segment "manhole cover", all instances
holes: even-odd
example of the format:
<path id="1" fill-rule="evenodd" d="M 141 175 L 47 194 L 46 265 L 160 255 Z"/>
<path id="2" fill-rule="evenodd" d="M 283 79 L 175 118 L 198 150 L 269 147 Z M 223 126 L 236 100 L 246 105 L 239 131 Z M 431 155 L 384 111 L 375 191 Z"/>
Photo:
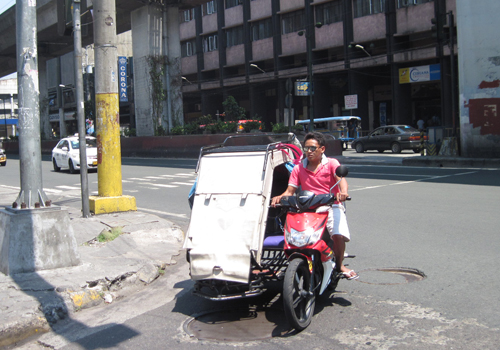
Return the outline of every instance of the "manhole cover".
<path id="1" fill-rule="evenodd" d="M 357 281 L 364 283 L 382 285 L 391 285 L 404 284 L 418 281 L 422 280 L 426 278 L 426 276 L 423 272 L 413 268 L 384 268 L 368 269 L 360 271 L 359 274 L 360 277 Z"/>
<path id="2" fill-rule="evenodd" d="M 248 341 L 263 340 L 275 337 L 284 336 L 290 332 L 286 323 L 282 321 L 284 318 L 283 312 L 279 310 L 271 308 L 265 308 L 259 311 L 253 310 L 222 310 L 205 313 L 189 319 L 184 323 L 184 330 L 191 336 L 200 340 L 225 341 L 229 342 L 238 341 Z"/>

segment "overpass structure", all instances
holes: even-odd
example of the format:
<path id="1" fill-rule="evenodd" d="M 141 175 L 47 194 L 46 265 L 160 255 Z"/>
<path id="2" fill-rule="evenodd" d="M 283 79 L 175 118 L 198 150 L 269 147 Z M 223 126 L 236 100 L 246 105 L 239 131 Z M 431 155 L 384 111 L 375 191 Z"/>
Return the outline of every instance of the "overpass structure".
<path id="1" fill-rule="evenodd" d="M 144 136 L 153 135 L 155 122 L 152 118 L 151 96 L 149 94 L 151 83 L 148 68 L 148 56 L 166 57 L 170 65 L 168 72 L 169 78 L 164 79 L 165 89 L 172 93 L 168 94 L 170 100 L 164 104 L 170 108 L 166 115 L 175 116 L 182 116 L 182 103 L 180 65 L 179 10 L 191 8 L 207 1 L 205 0 L 116 0 L 116 17 L 114 21 L 117 34 L 132 30 L 132 40 L 134 63 L 135 91 L 135 110 L 137 129 L 138 134 Z M 46 62 L 54 58 L 59 57 L 73 51 L 73 35 L 60 36 L 58 30 L 58 9 L 61 13 L 60 2 L 70 3 L 70 0 L 37 0 L 37 12 L 38 60 L 40 87 L 40 99 L 47 98 L 48 92 Z M 16 43 L 16 5 L 13 6 L 0 15 L 0 76 L 4 76 L 17 71 Z M 87 0 L 87 11 L 82 11 L 82 46 L 93 44 L 94 39 L 94 30 L 92 22 L 92 15 L 93 3 L 100 0 Z M 50 131 L 49 117 L 41 108 L 42 133 L 47 135 Z"/>

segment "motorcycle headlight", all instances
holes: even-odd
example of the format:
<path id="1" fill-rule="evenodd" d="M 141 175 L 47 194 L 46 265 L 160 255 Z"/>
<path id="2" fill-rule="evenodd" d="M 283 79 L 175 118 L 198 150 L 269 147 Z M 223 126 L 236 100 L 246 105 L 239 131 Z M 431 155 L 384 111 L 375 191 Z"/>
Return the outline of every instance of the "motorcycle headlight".
<path id="1" fill-rule="evenodd" d="M 290 231 L 286 230 L 286 239 L 288 243 L 297 247 L 302 247 L 309 244 L 313 244 L 317 242 L 321 236 L 323 228 L 316 231 L 315 232 L 313 228 L 309 228 L 304 231 L 298 231 L 292 228 Z"/>

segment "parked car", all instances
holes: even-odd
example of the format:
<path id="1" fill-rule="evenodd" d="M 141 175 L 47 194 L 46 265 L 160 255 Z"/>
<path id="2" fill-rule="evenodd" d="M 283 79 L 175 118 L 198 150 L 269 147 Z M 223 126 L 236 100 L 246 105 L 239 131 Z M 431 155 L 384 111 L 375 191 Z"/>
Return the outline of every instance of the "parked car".
<path id="1" fill-rule="evenodd" d="M 53 170 L 57 172 L 61 170 L 61 168 L 68 168 L 71 174 L 78 172 L 80 168 L 79 139 L 77 135 L 61 139 L 52 151 Z M 94 137 L 87 136 L 86 138 L 87 168 L 97 168 L 97 143 Z"/>
<path id="2" fill-rule="evenodd" d="M 351 148 L 355 149 L 357 153 L 362 153 L 369 150 L 376 150 L 379 152 L 383 152 L 386 150 L 390 150 L 394 153 L 399 153 L 403 150 L 412 150 L 416 153 L 420 152 L 421 146 L 421 135 L 419 130 L 407 125 L 386 125 L 373 130 L 368 136 L 358 138 L 352 141 Z M 427 140 L 427 136 L 424 134 L 424 140 Z"/>
<path id="3" fill-rule="evenodd" d="M 6 166 L 7 158 L 5 152 L 5 150 L 4 149 L 0 149 L 0 165 L 2 166 Z"/>

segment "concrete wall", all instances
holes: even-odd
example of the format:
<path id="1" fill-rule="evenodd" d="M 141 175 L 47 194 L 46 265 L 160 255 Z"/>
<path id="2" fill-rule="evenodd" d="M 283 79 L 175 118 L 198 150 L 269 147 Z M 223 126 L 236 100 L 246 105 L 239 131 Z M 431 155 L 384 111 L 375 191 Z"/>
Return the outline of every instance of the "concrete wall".
<path id="1" fill-rule="evenodd" d="M 458 47 L 467 47 L 468 50 L 458 50 L 459 72 L 459 98 L 461 142 L 461 155 L 468 157 L 500 157 L 500 51 L 498 43 L 498 34 L 500 27 L 498 19 L 498 13 L 500 9 L 500 2 L 464 0 L 457 1 Z"/>
<path id="2" fill-rule="evenodd" d="M 211 134 L 209 135 L 184 135 L 157 137 L 122 137 L 120 140 L 122 157 L 134 157 L 197 158 L 201 147 L 221 143 L 232 134 Z M 328 140 L 326 155 L 332 157 L 338 155 L 342 155 L 342 151 L 340 141 L 336 140 Z M 4 142 L 2 147 L 6 150 L 7 156 L 14 154 L 19 154 L 19 142 Z M 42 141 L 42 147 L 41 151 L 44 156 L 50 155 L 58 140 L 53 141 Z M 259 135 L 263 136 L 263 142 L 267 142 L 267 137 L 264 133 Z"/>

